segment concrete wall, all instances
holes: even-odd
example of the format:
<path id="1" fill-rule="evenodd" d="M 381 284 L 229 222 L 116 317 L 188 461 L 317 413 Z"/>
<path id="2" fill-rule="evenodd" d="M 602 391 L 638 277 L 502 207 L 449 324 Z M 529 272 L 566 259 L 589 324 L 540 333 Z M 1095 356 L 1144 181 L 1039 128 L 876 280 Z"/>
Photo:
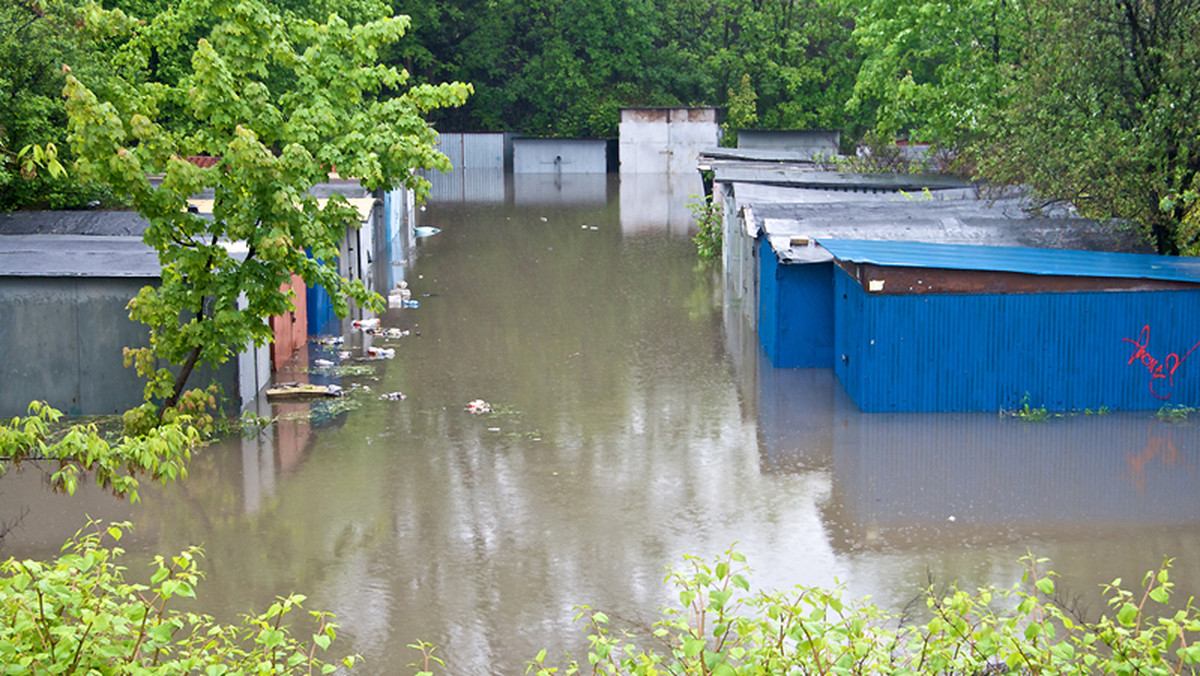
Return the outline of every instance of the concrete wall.
<path id="1" fill-rule="evenodd" d="M 620 170 L 622 174 L 657 173 L 685 173 L 697 171 L 699 153 L 702 149 L 717 146 L 719 139 L 719 122 L 717 108 L 628 108 L 621 110 L 619 133 Z"/>
<path id="2" fill-rule="evenodd" d="M 513 174 L 604 174 L 607 170 L 606 150 L 608 142 L 597 139 L 551 139 L 526 138 L 513 140 Z"/>
<path id="3" fill-rule="evenodd" d="M 40 399 L 69 414 L 86 415 L 119 413 L 142 402 L 143 383 L 134 370 L 123 366 L 122 348 L 147 346 L 147 328 L 128 319 L 127 302 L 144 286 L 155 280 L 130 278 L 0 277 L 0 416 L 24 415 L 31 400 Z M 226 394 L 235 398 L 239 391 L 236 359 L 224 367 L 216 377 Z M 202 384 L 214 380 L 213 372 L 199 368 L 188 383 Z"/>

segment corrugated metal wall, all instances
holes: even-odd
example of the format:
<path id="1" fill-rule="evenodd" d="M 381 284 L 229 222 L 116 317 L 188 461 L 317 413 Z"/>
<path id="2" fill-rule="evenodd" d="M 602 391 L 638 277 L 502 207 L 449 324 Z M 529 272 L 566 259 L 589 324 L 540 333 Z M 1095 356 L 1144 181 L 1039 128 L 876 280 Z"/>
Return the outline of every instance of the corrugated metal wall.
<path id="1" fill-rule="evenodd" d="M 758 329 L 760 339 L 774 366 L 778 368 L 830 368 L 834 359 L 833 292 L 833 262 L 798 265 L 781 265 L 768 246 L 761 256 Z"/>
<path id="2" fill-rule="evenodd" d="M 607 142 L 603 140 L 581 139 L 513 139 L 513 174 L 605 174 L 607 170 Z"/>
<path id="3" fill-rule="evenodd" d="M 441 133 L 439 137 L 439 143 L 435 147 L 449 158 L 455 170 L 462 169 L 504 169 L 504 133 Z"/>
<path id="4" fill-rule="evenodd" d="M 1017 408 L 1028 393 L 1030 406 L 1054 410 L 1113 409 L 1157 409 L 1165 404 L 1196 406 L 1200 401 L 1200 349 L 1188 355 L 1200 342 L 1200 291 L 1108 292 L 990 295 L 869 295 L 840 268 L 835 270 L 835 369 L 850 395 L 864 411 L 980 411 Z"/>

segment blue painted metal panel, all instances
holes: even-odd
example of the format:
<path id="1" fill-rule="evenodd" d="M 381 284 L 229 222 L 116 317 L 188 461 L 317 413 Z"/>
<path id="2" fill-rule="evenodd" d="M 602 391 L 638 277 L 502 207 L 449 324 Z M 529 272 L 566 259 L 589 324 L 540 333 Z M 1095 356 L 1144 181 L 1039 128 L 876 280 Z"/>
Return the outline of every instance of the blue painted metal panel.
<path id="1" fill-rule="evenodd" d="M 331 335 L 340 333 L 337 317 L 333 310 L 333 303 L 328 293 L 323 287 L 316 285 L 306 289 L 307 335 Z M 312 252 L 307 252 L 310 258 Z"/>
<path id="2" fill-rule="evenodd" d="M 833 303 L 832 262 L 798 265 L 781 265 L 764 238 L 759 240 L 760 254 L 759 338 L 774 366 L 781 368 L 829 368 L 833 362 Z"/>
<path id="3" fill-rule="evenodd" d="M 780 290 L 778 281 L 779 261 L 764 238 L 754 240 L 754 247 L 758 250 L 759 268 L 759 297 L 757 323 L 759 339 L 766 353 L 775 367 L 784 368 L 789 366 L 780 360 L 779 326 Z"/>
<path id="4" fill-rule="evenodd" d="M 974 411 L 1016 408 L 1027 395 L 1029 405 L 1053 410 L 1116 409 L 1156 409 L 1164 405 L 1198 406 L 1200 399 L 1200 301 L 1200 291 L 1099 292 L 1082 293 L 955 295 L 869 295 L 841 269 L 835 270 L 835 340 L 837 356 L 835 370 L 850 395 L 864 411 Z"/>
<path id="5" fill-rule="evenodd" d="M 820 239 L 819 243 L 837 259 L 858 263 L 870 263 L 884 266 L 992 271 L 1042 275 L 1153 279 L 1184 282 L 1200 282 L 1200 259 L 1157 255 L 1017 247 L 939 244 L 923 242 L 834 239 Z"/>

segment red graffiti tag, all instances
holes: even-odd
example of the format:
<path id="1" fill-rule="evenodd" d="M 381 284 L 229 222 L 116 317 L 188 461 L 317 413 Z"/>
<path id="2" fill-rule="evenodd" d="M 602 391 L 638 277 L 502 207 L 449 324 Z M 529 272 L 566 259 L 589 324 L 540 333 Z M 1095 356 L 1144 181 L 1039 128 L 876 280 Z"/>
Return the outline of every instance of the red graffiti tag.
<path id="1" fill-rule="evenodd" d="M 1200 346 L 1200 341 L 1191 347 L 1182 357 L 1173 352 L 1167 355 L 1164 359 L 1160 360 L 1151 355 L 1147 349 L 1150 338 L 1150 327 L 1147 323 L 1142 329 L 1137 339 L 1122 338 L 1122 342 L 1132 343 L 1136 348 L 1128 362 L 1129 366 L 1139 362 L 1146 367 L 1150 375 L 1149 389 L 1154 397 L 1164 400 L 1171 398 L 1174 386 L 1173 377 L 1175 372 L 1190 355 L 1194 351 Z"/>

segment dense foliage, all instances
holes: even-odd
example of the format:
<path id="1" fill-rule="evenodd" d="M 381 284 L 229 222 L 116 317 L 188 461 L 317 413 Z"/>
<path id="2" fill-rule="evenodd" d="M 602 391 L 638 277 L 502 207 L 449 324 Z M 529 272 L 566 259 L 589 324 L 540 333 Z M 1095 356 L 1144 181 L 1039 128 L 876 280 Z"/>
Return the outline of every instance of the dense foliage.
<path id="1" fill-rule="evenodd" d="M 530 664 L 530 672 L 540 676 L 563 674 L 734 676 L 740 674 L 1193 674 L 1200 659 L 1200 614 L 1190 601 L 1181 609 L 1171 609 L 1170 560 L 1145 576 L 1139 594 L 1125 588 L 1119 578 L 1106 586 L 1107 611 L 1096 620 L 1069 613 L 1057 600 L 1056 574 L 1038 570 L 1044 560 L 1026 557 L 1023 582 L 1012 589 L 926 591 L 926 621 L 890 613 L 864 599 L 847 600 L 840 591 L 806 586 L 775 592 L 753 592 L 742 556 L 732 550 L 712 563 L 688 556 L 686 569 L 673 571 L 667 578 L 678 590 L 680 606 L 667 609 L 662 619 L 650 627 L 631 625 L 624 629 L 604 612 L 584 607 L 577 619 L 586 623 L 590 645 L 586 664 L 568 658 L 565 665 L 555 666 L 543 650 Z"/>
<path id="2" fill-rule="evenodd" d="M 1121 218 L 1141 226 L 1162 253 L 1200 253 L 1200 118 L 1193 113 L 1200 99 L 1200 0 L 1035 0 L 1020 3 L 992 0 L 608 0 L 261 0 L 261 5 L 289 27 L 338 15 L 352 25 L 387 15 L 410 15 L 416 28 L 406 39 L 378 45 L 381 64 L 407 70 L 417 83 L 472 82 L 476 93 L 464 106 L 426 111 L 439 129 L 449 131 L 511 131 L 539 136 L 614 137 L 620 106 L 715 105 L 726 108 L 728 132 L 747 127 L 835 129 L 849 145 L 870 129 L 880 137 L 930 141 L 961 158 L 958 170 L 997 185 L 1031 186 L 1045 203 L 1070 203 L 1086 216 Z M 109 196 L 106 188 L 52 172 L 55 151 L 68 168 L 74 158 L 66 147 L 62 104 L 63 63 L 80 73 L 107 74 L 126 39 L 119 29 L 126 16 L 149 18 L 174 13 L 178 0 L 106 0 L 112 19 L 81 23 L 80 16 L 97 11 L 83 0 L 17 0 L 0 9 L 0 82 L 14 95 L 0 103 L 0 209 L 33 204 L 76 206 Z M 164 30 L 144 55 L 146 78 L 175 88 L 188 74 L 200 41 L 218 23 L 216 14 L 196 15 L 187 27 Z M 179 102 L 163 101 L 155 121 L 174 131 L 197 125 Z M 273 67 L 260 80 L 273 91 L 292 87 L 286 69 Z M 93 77 L 90 88 L 104 88 L 103 77 Z M 400 91 L 384 83 L 381 95 Z"/>
<path id="3" fill-rule="evenodd" d="M 266 319 L 292 309 L 288 295 L 280 290 L 295 272 L 310 286 L 328 289 L 338 315 L 345 315 L 347 294 L 361 305 L 379 301 L 361 285 L 341 279 L 332 265 L 347 227 L 358 227 L 359 213 L 337 194 L 322 205 L 309 191 L 334 169 L 359 179 L 367 190 L 404 186 L 420 189 L 423 184 L 410 169 L 449 168 L 445 156 L 435 150 L 436 134 L 422 117 L 430 110 L 463 102 L 471 86 L 457 83 L 406 88 L 406 73 L 377 63 L 377 49 L 398 39 L 409 25 L 406 17 L 380 17 L 352 27 L 335 14 L 325 23 L 284 17 L 258 0 L 183 0 L 134 30 L 118 54 L 119 75 L 105 99 L 69 73 L 65 92 L 78 173 L 125 194 L 149 226 L 143 239 L 157 250 L 162 269 L 160 285 L 144 287 L 130 305 L 131 317 L 150 326 L 150 347 L 132 351 L 131 360 L 148 379 L 146 400 L 158 402 L 158 418 L 177 403 L 190 373 L 199 361 L 218 366 L 248 343 L 264 344 L 271 338 Z M 166 52 L 181 35 L 208 26 L 208 37 L 199 39 L 189 69 L 173 83 L 154 78 L 153 55 Z M 211 219 L 188 212 L 188 199 L 209 189 L 215 194 Z M 190 155 L 219 158 L 215 165 L 203 168 L 187 159 Z M 158 365 L 156 358 L 181 367 L 179 373 Z"/>
<path id="4" fill-rule="evenodd" d="M 996 185 L 1029 185 L 1044 201 L 1071 204 L 1085 216 L 1124 219 L 1141 226 L 1161 253 L 1200 254 L 1200 117 L 1195 114 L 1200 88 L 1200 0 L 1118 0 L 1114 2 L 1039 0 L 1023 3 L 983 0 L 954 3 L 901 0 L 873 0 L 859 16 L 854 34 L 866 55 L 851 102 L 878 105 L 877 124 L 882 131 L 905 133 L 954 149 L 964 161 L 962 169 Z"/>
<path id="5" fill-rule="evenodd" d="M 53 561 L 15 560 L 0 561 L 0 674 L 126 674 L 133 676 L 204 674 L 211 676 L 236 676 L 240 674 L 328 674 L 337 670 L 339 664 L 322 661 L 321 656 L 336 635 L 336 625 L 325 613 L 313 613 L 314 632 L 304 640 L 293 637 L 283 619 L 300 606 L 304 596 L 284 597 L 261 614 L 249 616 L 239 624 L 221 624 L 209 616 L 174 609 L 171 604 L 182 598 L 193 598 L 202 576 L 198 566 L 199 549 L 191 548 L 171 558 L 155 557 L 148 584 L 128 582 L 119 561 L 124 552 L 116 544 L 129 525 L 92 525 L 64 546 L 64 553 Z M 341 662 L 351 667 L 357 659 L 347 656 Z"/>
<path id="6" fill-rule="evenodd" d="M 113 54 L 114 36 L 127 26 L 128 18 L 120 12 L 102 13 L 66 0 L 12 0 L 0 4 L 0 111 L 0 210 L 29 206 L 56 208 L 82 208 L 95 203 L 111 204 L 116 201 L 107 187 L 102 184 L 83 182 L 73 173 L 58 170 L 73 160 L 66 142 L 66 112 L 61 98 L 68 68 L 96 83 L 97 91 L 105 92 Z"/>

